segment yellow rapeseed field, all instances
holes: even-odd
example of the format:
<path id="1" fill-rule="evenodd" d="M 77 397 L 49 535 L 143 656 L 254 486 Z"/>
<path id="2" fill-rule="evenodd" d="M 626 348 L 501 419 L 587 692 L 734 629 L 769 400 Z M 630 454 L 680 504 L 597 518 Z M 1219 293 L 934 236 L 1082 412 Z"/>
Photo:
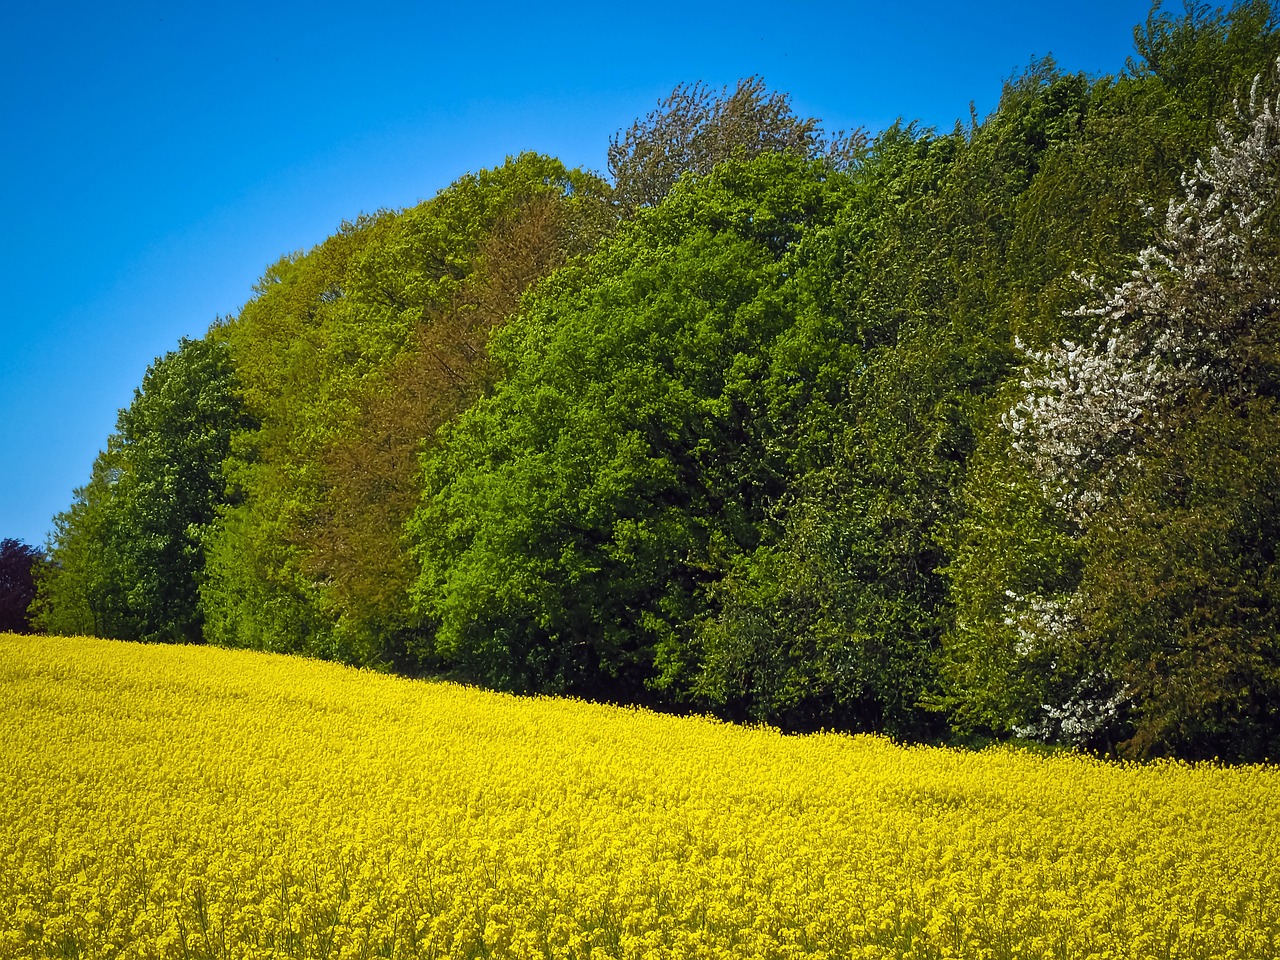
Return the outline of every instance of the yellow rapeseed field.
<path id="1" fill-rule="evenodd" d="M 0 637 L 0 958 L 550 957 L 639 958 L 1280 958 L 1280 768 L 1168 764 L 1120 766 L 1077 757 L 903 747 L 877 737 L 803 736 L 551 699 L 524 699 L 270 655 L 194 647 L 150 647 L 97 640 Z"/>

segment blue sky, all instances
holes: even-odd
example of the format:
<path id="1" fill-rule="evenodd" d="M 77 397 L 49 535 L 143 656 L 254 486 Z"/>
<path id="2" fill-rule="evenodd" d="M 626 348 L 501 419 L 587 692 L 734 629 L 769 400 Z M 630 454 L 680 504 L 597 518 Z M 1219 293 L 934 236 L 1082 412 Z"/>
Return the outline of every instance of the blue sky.
<path id="1" fill-rule="evenodd" d="M 791 96 L 797 112 L 822 118 L 828 127 L 881 129 L 900 117 L 948 129 L 974 105 L 981 117 L 995 108 L 1002 82 L 1037 56 L 1051 54 L 1063 69 L 1098 74 L 1119 71 L 1132 51 L 1132 30 L 1150 11 L 1147 0 L 942 3 L 924 0 L 893 9 L 871 2 L 576 4 L 307 3 L 79 2 L 47 0 L 0 9 L 0 279 L 0 535 L 43 544 L 55 513 L 67 507 L 151 360 L 241 307 L 264 268 L 285 253 L 311 247 L 361 212 L 416 204 L 464 173 L 501 163 L 506 155 L 534 149 L 601 172 L 610 135 L 650 109 L 679 82 L 702 80 L 718 88 L 755 73 Z"/>

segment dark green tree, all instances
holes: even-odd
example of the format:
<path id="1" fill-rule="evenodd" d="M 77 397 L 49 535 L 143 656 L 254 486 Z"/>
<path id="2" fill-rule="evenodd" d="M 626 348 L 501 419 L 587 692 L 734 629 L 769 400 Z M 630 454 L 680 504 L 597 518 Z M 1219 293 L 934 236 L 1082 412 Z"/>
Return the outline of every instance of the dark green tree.
<path id="1" fill-rule="evenodd" d="M 1280 664 L 1276 641 L 1275 537 L 1277 485 L 1276 404 L 1280 391 L 1280 326 L 1275 311 L 1280 243 L 1280 123 L 1275 102 L 1260 95 L 1258 84 L 1250 101 L 1220 127 L 1220 141 L 1183 179 L 1182 195 L 1171 201 L 1153 243 L 1141 250 L 1127 279 L 1112 287 L 1094 283 L 1085 305 L 1071 315 L 1084 329 L 1079 338 L 1031 348 L 996 434 L 988 440 L 988 456 L 965 493 L 971 509 L 951 572 L 961 613 L 949 647 L 952 673 L 962 691 L 956 716 L 1054 739 L 1090 743 L 1131 753 L 1260 758 L 1280 747 L 1280 728 L 1274 722 Z"/>
<path id="2" fill-rule="evenodd" d="M 1234 99 L 1246 93 L 1255 77 L 1264 76 L 1264 83 L 1269 89 L 1274 65 L 1280 53 L 1280 15 L 1273 0 L 1235 0 L 1228 9 L 1200 0 L 1184 0 L 1180 15 L 1165 9 L 1164 0 L 1156 0 L 1145 23 L 1134 28 L 1135 56 L 1128 61 L 1128 72 L 1134 77 L 1157 80 L 1184 108 L 1185 123 L 1199 128 L 1193 138 L 1202 141 L 1212 138 L 1216 121 L 1229 113 Z"/>

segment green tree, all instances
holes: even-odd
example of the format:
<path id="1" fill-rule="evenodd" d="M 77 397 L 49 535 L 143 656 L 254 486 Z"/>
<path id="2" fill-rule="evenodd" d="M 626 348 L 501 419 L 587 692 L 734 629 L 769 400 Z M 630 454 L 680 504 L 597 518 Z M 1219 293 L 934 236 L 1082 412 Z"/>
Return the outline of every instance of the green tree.
<path id="1" fill-rule="evenodd" d="M 585 264 L 561 269 L 537 289 L 520 314 L 494 336 L 490 347 L 503 379 L 449 428 L 425 460 L 425 492 L 410 528 L 421 572 L 413 592 L 420 611 L 438 623 L 437 651 L 480 679 L 509 688 L 560 690 L 643 700 L 656 685 L 678 695 L 689 687 L 689 626 L 729 557 L 757 546 L 768 505 L 785 489 L 787 430 L 812 383 L 801 376 L 804 351 L 797 329 L 792 250 L 806 231 L 830 220 L 839 207 L 842 180 L 825 166 L 782 154 L 765 154 L 750 162 L 726 161 L 700 180 L 680 184 L 661 205 L 643 212 Z"/>
<path id="2" fill-rule="evenodd" d="M 90 484 L 78 490 L 73 508 L 57 517 L 42 584 L 39 623 L 49 632 L 84 633 L 152 641 L 200 641 L 203 633 L 196 593 L 204 566 L 204 539 L 225 491 L 222 469 L 233 431 L 247 425 L 237 397 L 230 355 L 221 327 L 215 326 L 203 340 L 187 340 L 149 367 L 129 407 L 121 411 L 106 452 L 98 457 Z"/>
<path id="3" fill-rule="evenodd" d="M 95 460 L 89 483 L 75 490 L 71 507 L 54 517 L 54 528 L 48 547 L 48 561 L 38 574 L 33 623 L 41 632 L 63 635 L 87 635 L 132 639 L 140 634 L 140 624 L 127 606 L 128 572 L 123 570 L 116 547 L 126 536 L 120 525 L 121 512 L 116 489 L 123 471 L 118 447 L 113 438 Z"/>
<path id="4" fill-rule="evenodd" d="M 256 294 L 227 328 L 248 408 L 261 426 L 236 437 L 227 471 L 237 502 L 226 510 L 211 541 L 210 574 L 202 588 L 202 605 L 216 643 L 293 651 L 364 663 L 394 662 L 408 667 L 403 645 L 417 628 L 406 601 L 409 567 L 399 533 L 416 494 L 415 457 L 419 446 L 484 384 L 484 340 L 536 274 L 591 246 L 615 222 L 602 181 L 546 157 L 526 153 L 496 168 L 463 177 L 430 200 L 399 213 L 386 212 L 351 224 L 310 252 L 285 258 L 267 272 Z"/>
<path id="5" fill-rule="evenodd" d="M 1154 78 L 1185 107 L 1186 122 L 1199 128 L 1194 138 L 1203 141 L 1213 138 L 1215 120 L 1228 114 L 1234 99 L 1246 93 L 1255 76 L 1269 79 L 1280 50 L 1280 15 L 1273 0 L 1237 0 L 1227 9 L 1196 0 L 1185 0 L 1180 17 L 1164 9 L 1164 0 L 1156 0 L 1145 23 L 1134 29 L 1136 57 L 1129 60 L 1128 72 L 1138 78 Z"/>

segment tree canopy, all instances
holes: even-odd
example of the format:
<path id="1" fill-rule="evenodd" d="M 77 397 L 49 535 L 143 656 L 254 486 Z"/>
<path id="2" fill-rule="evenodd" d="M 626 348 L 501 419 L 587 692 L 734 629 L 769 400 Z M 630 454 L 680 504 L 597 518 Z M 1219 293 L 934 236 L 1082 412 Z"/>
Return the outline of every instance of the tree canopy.
<path id="1" fill-rule="evenodd" d="M 1273 758 L 1280 747 L 1280 659 L 1276 559 L 1280 456 L 1278 300 L 1280 149 L 1277 10 L 1269 1 L 1247 0 L 1224 10 L 1190 4 L 1179 17 L 1157 5 L 1135 32 L 1135 58 L 1111 76 L 1072 75 L 1041 59 L 1007 81 L 995 112 L 942 133 L 903 122 L 875 134 L 829 135 L 756 76 L 722 90 L 683 84 L 609 142 L 608 179 L 529 152 L 459 180 L 422 205 L 358 217 L 314 249 L 281 258 L 239 313 L 155 363 L 68 511 L 58 516 L 35 607 L 41 629 L 283 650 L 524 691 L 558 692 L 812 729 L 875 730 L 906 738 L 964 741 L 1022 737 L 1137 756 Z"/>

